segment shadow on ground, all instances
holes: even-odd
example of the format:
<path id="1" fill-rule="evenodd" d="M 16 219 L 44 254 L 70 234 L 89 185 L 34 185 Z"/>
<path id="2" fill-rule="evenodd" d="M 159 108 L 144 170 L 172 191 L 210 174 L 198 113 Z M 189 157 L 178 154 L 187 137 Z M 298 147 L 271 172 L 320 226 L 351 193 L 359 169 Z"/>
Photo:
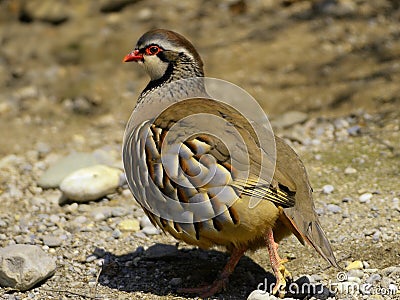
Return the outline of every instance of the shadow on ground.
<path id="1" fill-rule="evenodd" d="M 104 286 L 121 291 L 130 292 L 143 292 L 161 296 L 170 295 L 184 295 L 178 292 L 179 288 L 198 287 L 212 283 L 229 258 L 229 254 L 214 250 L 188 249 L 179 249 L 174 246 L 162 244 L 155 244 L 146 250 L 139 248 L 134 252 L 118 256 L 111 253 L 106 253 L 102 271 L 99 278 L 99 283 Z M 248 257 L 243 256 L 231 277 L 226 291 L 214 299 L 245 299 L 253 290 L 258 289 L 264 290 L 268 287 L 273 286 L 276 281 L 274 275 L 264 269 Z M 314 286 L 314 293 L 291 294 L 287 295 L 299 299 L 309 299 L 312 295 L 318 299 L 325 299 L 331 295 L 327 288 L 320 285 Z M 309 284 L 307 277 L 301 277 L 295 283 L 301 287 L 303 283 Z M 315 296 L 315 291 L 321 294 Z"/>
<path id="2" fill-rule="evenodd" d="M 171 294 L 178 295 L 177 289 L 184 287 L 198 287 L 212 282 L 229 259 L 229 255 L 220 251 L 195 249 L 178 249 L 172 245 L 156 244 L 146 250 L 139 248 L 134 252 L 118 256 L 111 253 L 106 253 L 103 268 L 99 280 L 99 284 L 115 289 L 128 292 L 140 291 L 157 295 L 167 295 Z M 243 256 L 230 279 L 227 289 L 224 293 L 223 299 L 245 299 L 261 283 L 275 281 L 274 276 L 266 271 L 260 266 L 248 257 Z"/>

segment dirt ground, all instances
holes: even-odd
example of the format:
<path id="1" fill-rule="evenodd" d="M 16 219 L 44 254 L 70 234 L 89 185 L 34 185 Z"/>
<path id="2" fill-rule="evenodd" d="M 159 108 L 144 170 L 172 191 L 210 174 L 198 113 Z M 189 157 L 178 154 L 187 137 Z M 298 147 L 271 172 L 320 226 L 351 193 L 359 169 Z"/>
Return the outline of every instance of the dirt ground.
<path id="1" fill-rule="evenodd" d="M 148 80 L 143 71 L 134 64 L 122 64 L 122 59 L 134 46 L 137 39 L 146 31 L 153 28 L 166 28 L 178 31 L 191 40 L 202 56 L 207 76 L 227 80 L 245 89 L 256 98 L 276 126 L 277 133 L 285 137 L 299 153 L 308 170 L 318 212 L 340 263 L 360 260 L 381 271 L 390 266 L 400 266 L 400 211 L 398 207 L 400 164 L 400 6 L 397 0 L 278 1 L 264 0 L 185 1 L 107 0 L 102 1 L 0 0 L 0 159 L 14 155 L 33 164 L 76 151 L 89 152 L 104 147 L 120 150 L 124 129 L 139 94 Z M 55 254 L 64 258 L 64 263 L 46 284 L 24 293 L 0 289 L 5 299 L 190 299 L 177 293 L 170 280 L 180 278 L 184 287 L 199 283 L 220 270 L 228 256 L 217 250 L 194 250 L 189 246 L 180 243 L 178 253 L 158 259 L 143 258 L 137 252 L 140 246 L 147 248 L 157 243 L 175 245 L 176 241 L 168 236 L 158 235 L 139 238 L 125 235 L 116 240 L 108 239 L 110 232 L 94 230 L 74 233 L 74 242 L 56 249 Z M 6 246 L 14 236 L 10 228 L 20 221 L 13 215 L 26 216 L 33 225 L 38 215 L 29 208 L 36 181 L 44 170 L 21 170 L 12 178 L 6 170 L 0 169 L 0 217 L 9 221 L 9 227 L 0 229 L 8 239 L 0 240 L 0 246 Z M 245 299 L 270 273 L 267 250 L 247 254 L 230 280 L 230 287 L 219 299 Z M 280 246 L 281 255 L 293 258 L 286 265 L 294 275 L 319 274 L 325 283 L 331 278 L 336 279 L 337 270 L 332 269 L 309 248 L 305 248 L 292 237 Z M 112 263 L 97 279 L 97 286 L 89 285 L 94 276 L 86 274 L 85 257 L 94 251 L 95 247 L 105 248 Z M 123 193 L 112 197 L 108 205 L 138 208 L 129 194 Z M 306 117 L 301 123 L 282 126 L 281 117 L 287 111 L 302 112 Z M 103 205 L 101 201 L 87 204 L 85 208 L 71 213 L 71 218 Z M 52 203 L 47 214 L 69 214 L 64 207 Z M 8 194 L 11 179 L 20 188 L 21 196 L 13 197 Z M 372 199 L 366 203 L 358 200 L 363 193 L 373 193 Z M 337 299 L 368 299 L 363 295 L 345 295 Z M 324 185 L 333 185 L 334 192 L 326 194 L 322 193 Z M 45 198 L 56 191 L 36 191 Z M 400 280 L 398 275 L 390 279 L 400 287 Z M 348 167 L 356 169 L 356 174 L 345 174 Z M 396 299 L 393 295 L 375 299 Z M 329 204 L 341 207 L 336 212 Z M 74 273 L 73 267 L 83 270 Z"/>

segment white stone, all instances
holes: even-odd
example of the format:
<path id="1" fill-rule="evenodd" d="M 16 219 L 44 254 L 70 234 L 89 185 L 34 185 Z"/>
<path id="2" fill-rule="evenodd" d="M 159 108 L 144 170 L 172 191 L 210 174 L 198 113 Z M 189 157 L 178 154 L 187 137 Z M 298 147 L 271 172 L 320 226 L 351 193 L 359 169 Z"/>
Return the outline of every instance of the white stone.
<path id="1" fill-rule="evenodd" d="M 334 191 L 334 187 L 331 185 L 324 185 L 322 189 L 322 192 L 325 194 L 329 194 L 333 192 Z"/>
<path id="2" fill-rule="evenodd" d="M 372 193 L 365 193 L 361 195 L 360 194 L 359 201 L 362 203 L 369 202 L 369 200 L 373 197 Z"/>
<path id="3" fill-rule="evenodd" d="M 357 170 L 351 167 L 347 167 L 344 171 L 344 172 L 346 175 L 353 174 L 357 173 Z"/>
<path id="4" fill-rule="evenodd" d="M 88 153 L 73 153 L 63 158 L 62 158 L 50 166 L 50 168 L 44 172 L 38 181 L 38 185 L 44 188 L 51 188 L 58 187 L 65 177 L 74 172 L 80 169 L 98 164 L 98 162 L 92 154 Z"/>
<path id="5" fill-rule="evenodd" d="M 99 199 L 100 198 L 115 191 L 115 190 L 120 184 L 120 178 L 123 171 L 103 165 L 96 165 L 90 167 L 84 168 L 76 171 L 69 175 L 61 182 L 60 187 L 61 190 L 69 199 L 82 202 Z"/>
<path id="6" fill-rule="evenodd" d="M 248 296 L 247 300 L 274 300 L 279 298 L 274 297 L 276 296 L 271 295 L 267 292 L 262 290 L 255 290 Z"/>
<path id="7" fill-rule="evenodd" d="M 40 247 L 32 245 L 14 244 L 0 249 L 0 286 L 11 287 L 23 291 L 28 290 L 38 283 L 54 274 L 56 267 L 56 258 L 44 252 Z"/>

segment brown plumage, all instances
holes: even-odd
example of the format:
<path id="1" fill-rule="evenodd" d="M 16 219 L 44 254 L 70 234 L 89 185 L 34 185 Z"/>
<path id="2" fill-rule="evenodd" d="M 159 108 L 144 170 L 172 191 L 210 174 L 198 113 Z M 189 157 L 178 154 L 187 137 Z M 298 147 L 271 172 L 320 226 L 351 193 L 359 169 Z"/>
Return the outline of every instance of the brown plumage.
<path id="1" fill-rule="evenodd" d="M 124 61 L 134 61 L 143 65 L 151 80 L 140 96 L 136 109 L 145 111 L 155 99 L 163 101 L 166 86 L 169 97 L 176 98 L 176 104 L 171 108 L 166 109 L 154 119 L 129 124 L 125 135 L 123 157 L 126 174 L 132 192 L 152 222 L 179 240 L 204 248 L 208 248 L 217 245 L 226 247 L 232 254 L 230 260 L 215 282 L 209 286 L 203 288 L 183 290 L 187 292 L 197 292 L 205 297 L 221 291 L 225 286 L 229 276 L 245 251 L 267 246 L 277 283 L 273 292 L 283 295 L 287 281 L 290 277 L 277 253 L 277 243 L 292 233 L 297 237 L 302 244 L 308 243 L 333 266 L 338 267 L 329 242 L 322 229 L 316 215 L 312 198 L 312 192 L 304 166 L 295 152 L 280 137 L 275 137 L 276 151 L 276 163 L 272 181 L 258 177 L 261 166 L 273 169 L 273 165 L 258 143 L 250 123 L 231 107 L 209 99 L 201 81 L 196 81 L 185 88 L 166 85 L 182 79 L 190 79 L 203 76 L 203 64 L 199 55 L 192 44 L 182 36 L 172 31 L 157 29 L 145 33 L 138 41 L 135 49 L 125 57 Z M 250 156 L 248 164 L 249 174 L 248 178 L 243 178 L 230 162 L 231 154 L 222 141 L 217 138 L 218 134 L 226 135 L 228 131 L 218 132 L 214 135 L 204 134 L 193 135 L 181 143 L 179 155 L 163 161 L 161 155 L 164 138 L 179 119 L 200 113 L 221 117 L 235 127 L 243 138 Z M 187 204 L 196 203 L 209 203 L 207 209 L 218 213 L 210 219 L 197 219 L 194 211 L 192 222 L 183 222 L 166 218 L 153 212 L 153 206 L 159 206 L 159 211 L 179 210 Z M 195 177 L 197 173 L 206 172 L 212 167 L 219 174 L 206 184 L 202 184 Z M 190 176 L 186 185 L 177 184 L 171 176 L 175 178 L 174 171 L 179 165 L 185 176 Z M 261 199 L 255 208 L 250 208 L 250 197 Z M 165 204 L 165 196 L 173 199 L 173 207 Z M 226 205 L 227 199 L 232 201 Z"/>

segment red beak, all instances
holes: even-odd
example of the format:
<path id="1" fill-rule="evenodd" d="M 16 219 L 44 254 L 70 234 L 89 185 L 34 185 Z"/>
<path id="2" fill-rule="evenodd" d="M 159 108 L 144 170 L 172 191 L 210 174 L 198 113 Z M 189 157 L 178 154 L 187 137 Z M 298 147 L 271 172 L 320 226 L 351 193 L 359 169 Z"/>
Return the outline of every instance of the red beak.
<path id="1" fill-rule="evenodd" d="M 124 57 L 123 62 L 128 62 L 133 61 L 137 62 L 143 59 L 143 54 L 139 53 L 139 50 L 135 50 L 131 52 Z"/>

